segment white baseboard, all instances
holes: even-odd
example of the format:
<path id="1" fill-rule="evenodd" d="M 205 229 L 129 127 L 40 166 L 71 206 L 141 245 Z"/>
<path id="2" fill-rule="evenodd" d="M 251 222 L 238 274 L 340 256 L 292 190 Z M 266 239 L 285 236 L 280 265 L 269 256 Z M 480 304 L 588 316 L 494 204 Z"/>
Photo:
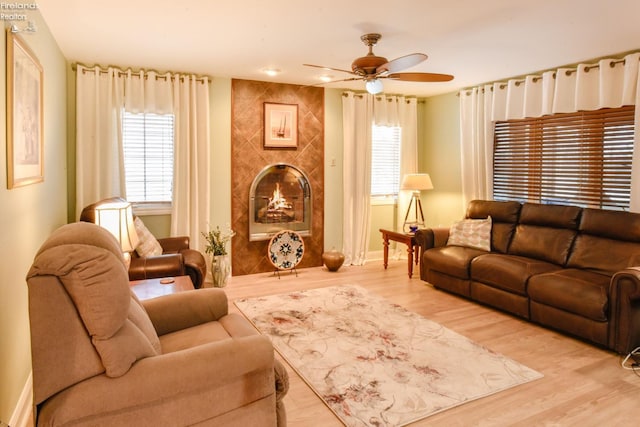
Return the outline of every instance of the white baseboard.
<path id="1" fill-rule="evenodd" d="M 33 390 L 32 371 L 28 377 L 20 396 L 19 400 L 9 421 L 9 427 L 31 427 L 30 423 L 31 419 L 33 402 Z"/>

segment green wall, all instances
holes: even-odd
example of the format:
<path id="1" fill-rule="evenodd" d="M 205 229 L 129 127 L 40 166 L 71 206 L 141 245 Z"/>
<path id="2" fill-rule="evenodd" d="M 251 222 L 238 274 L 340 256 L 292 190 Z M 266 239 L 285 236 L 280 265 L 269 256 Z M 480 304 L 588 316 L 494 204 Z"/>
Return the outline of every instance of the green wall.
<path id="1" fill-rule="evenodd" d="M 50 233 L 67 222 L 66 129 L 67 117 L 65 60 L 38 12 L 30 12 L 29 18 L 34 20 L 38 31 L 32 34 L 22 34 L 22 38 L 36 55 L 44 70 L 43 86 L 44 152 L 44 182 L 8 190 L 6 178 L 6 115 L 2 114 L 0 122 L 0 132 L 3 143 L 0 171 L 2 178 L 0 185 L 0 268 L 2 274 L 0 285 L 0 348 L 2 352 L 0 367 L 0 420 L 9 424 L 30 374 L 31 366 L 28 308 L 28 294 L 25 278 L 37 250 Z M 0 81 L 6 81 L 6 56 L 2 55 L 0 67 Z M 4 83 L 0 87 L 1 104 L 6 106 L 6 87 Z M 2 32 L 2 45 L 6 46 L 6 33 Z"/>

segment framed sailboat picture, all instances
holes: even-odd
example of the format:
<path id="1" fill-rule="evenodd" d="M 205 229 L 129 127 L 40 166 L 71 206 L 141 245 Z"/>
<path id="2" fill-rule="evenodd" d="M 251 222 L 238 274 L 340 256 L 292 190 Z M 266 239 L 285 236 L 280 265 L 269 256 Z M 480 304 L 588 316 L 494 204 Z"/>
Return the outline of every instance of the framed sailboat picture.
<path id="1" fill-rule="evenodd" d="M 264 148 L 297 149 L 298 141 L 298 104 L 288 104 L 264 102 Z"/>

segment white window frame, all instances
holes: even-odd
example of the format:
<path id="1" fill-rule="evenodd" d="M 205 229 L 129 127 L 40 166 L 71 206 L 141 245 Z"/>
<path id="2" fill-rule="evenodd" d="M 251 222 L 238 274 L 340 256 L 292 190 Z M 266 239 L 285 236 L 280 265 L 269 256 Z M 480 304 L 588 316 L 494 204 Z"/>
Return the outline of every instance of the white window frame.
<path id="1" fill-rule="evenodd" d="M 159 182 L 163 187 L 170 185 L 171 200 L 155 200 L 143 201 L 131 195 L 129 185 L 127 181 L 127 196 L 132 203 L 134 212 L 139 215 L 161 215 L 171 213 L 173 194 L 174 143 L 175 118 L 173 114 L 134 113 L 123 110 L 122 116 L 123 145 L 125 169 L 125 182 L 127 178 L 127 151 L 133 148 L 145 150 L 150 147 L 146 143 L 149 141 L 157 145 L 151 147 L 155 150 L 154 154 L 162 153 L 162 159 L 156 158 L 157 162 L 155 166 L 161 169 L 168 169 L 169 182 L 163 179 Z M 127 130 L 130 126 L 140 125 L 141 116 L 145 127 L 147 123 L 147 118 L 156 119 L 157 127 L 150 130 L 157 133 L 155 138 L 152 134 L 148 139 L 146 130 L 137 129 L 138 138 L 143 140 L 138 142 L 139 147 L 133 147 L 127 141 Z M 134 167 L 144 169 L 145 160 L 140 159 L 140 163 Z M 170 152 L 168 162 L 164 160 L 167 156 L 166 151 L 170 146 Z M 146 166 L 154 167 L 153 161 L 146 161 Z M 138 123 L 126 121 L 134 118 L 138 119 Z M 143 172 L 145 182 L 147 177 Z M 165 121 L 170 118 L 170 122 Z"/>
<path id="2" fill-rule="evenodd" d="M 400 165 L 401 133 L 402 131 L 400 127 L 393 127 L 372 125 L 372 142 L 371 147 L 372 151 L 371 162 L 371 205 L 389 205 L 397 203 L 400 184 Z M 390 185 L 396 188 L 390 192 L 374 192 L 374 177 L 390 176 L 393 182 Z M 390 164 L 380 165 L 376 162 L 386 159 L 390 159 L 395 162 L 396 171 L 387 171 L 381 172 L 380 168 L 390 167 Z"/>

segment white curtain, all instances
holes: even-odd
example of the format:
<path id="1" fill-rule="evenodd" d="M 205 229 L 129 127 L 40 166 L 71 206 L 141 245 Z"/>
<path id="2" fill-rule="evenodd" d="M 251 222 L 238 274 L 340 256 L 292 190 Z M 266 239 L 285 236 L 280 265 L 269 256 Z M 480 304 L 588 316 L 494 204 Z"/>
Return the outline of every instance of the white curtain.
<path id="1" fill-rule="evenodd" d="M 417 126 L 417 99 L 400 96 L 393 96 L 377 95 L 374 99 L 374 124 L 380 126 L 386 126 L 401 127 L 400 169 L 400 181 L 405 174 L 418 173 Z M 412 195 L 410 191 L 399 191 L 397 203 L 396 229 L 401 230 L 403 226 L 406 212 Z M 394 259 L 407 254 L 405 247 L 397 247 L 393 255 Z"/>
<path id="2" fill-rule="evenodd" d="M 369 244 L 370 219 L 371 167 L 371 135 L 373 120 L 373 96 L 369 94 L 356 94 L 352 92 L 346 92 L 343 96 L 343 185 L 343 250 L 345 257 L 345 265 L 364 265 Z"/>
<path id="3" fill-rule="evenodd" d="M 108 197 L 118 196 L 126 198 L 122 142 L 121 113 L 124 109 L 136 113 L 174 114 L 174 181 L 171 228 L 172 235 L 188 235 L 194 248 L 205 249 L 199 232 L 206 230 L 209 213 L 209 114 L 209 102 L 208 79 L 171 73 L 161 74 L 151 71 L 124 71 L 110 67 L 106 69 L 77 66 L 76 124 L 77 128 L 76 145 L 77 190 L 76 213 L 80 212 L 84 206 Z"/>
<path id="4" fill-rule="evenodd" d="M 400 178 L 408 173 L 416 173 L 418 168 L 417 155 L 417 99 L 400 96 L 371 95 L 346 92 L 343 96 L 344 167 L 343 175 L 344 183 L 344 243 L 345 263 L 353 265 L 362 265 L 365 261 L 369 243 L 370 228 L 371 146 L 371 125 L 401 127 L 400 172 Z M 397 227 L 401 228 L 411 195 L 400 192 L 398 202 L 398 220 Z"/>
<path id="5" fill-rule="evenodd" d="M 474 198 L 492 199 L 492 171 L 493 127 L 494 121 L 543 116 L 549 114 L 573 112 L 640 104 L 640 77 L 639 70 L 640 52 L 625 56 L 623 60 L 603 59 L 594 64 L 581 64 L 574 68 L 561 68 L 521 79 L 515 79 L 502 83 L 496 83 L 465 90 L 460 93 L 462 185 L 464 206 Z M 635 109 L 635 141 L 632 171 L 631 211 L 640 212 L 640 108 Z"/>
<path id="6" fill-rule="evenodd" d="M 210 151 L 209 102 L 209 86 L 206 78 L 196 79 L 194 75 L 173 79 L 173 89 L 175 104 L 174 184 L 171 223 L 171 235 L 190 235 L 191 246 L 204 252 L 205 242 L 201 232 L 209 228 L 208 222 L 210 217 Z"/>
<path id="7" fill-rule="evenodd" d="M 124 168 L 120 112 L 124 97 L 124 87 L 119 71 L 112 68 L 103 71 L 99 67 L 89 68 L 78 65 L 77 70 L 76 95 L 76 211 L 76 219 L 84 207 L 101 199 L 125 194 Z"/>

